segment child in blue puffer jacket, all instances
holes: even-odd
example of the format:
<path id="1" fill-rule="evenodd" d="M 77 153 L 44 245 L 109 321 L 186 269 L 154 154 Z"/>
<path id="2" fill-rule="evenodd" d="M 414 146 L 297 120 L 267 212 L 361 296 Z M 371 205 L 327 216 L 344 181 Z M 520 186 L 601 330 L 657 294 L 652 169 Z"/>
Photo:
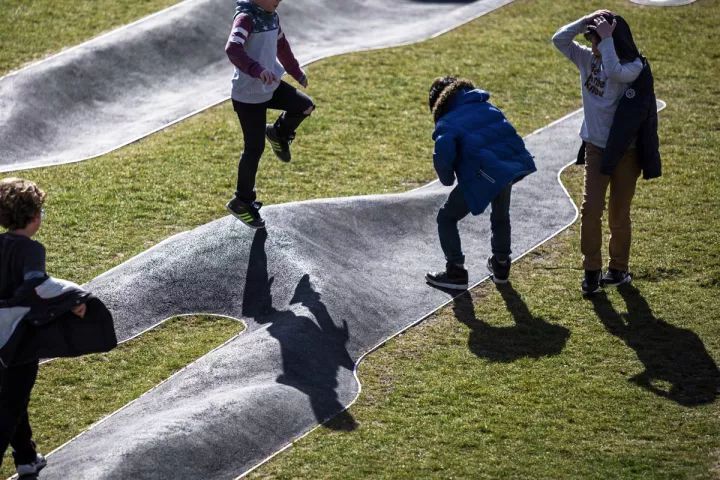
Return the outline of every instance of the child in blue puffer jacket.
<path id="1" fill-rule="evenodd" d="M 490 93 L 477 88 L 468 80 L 448 76 L 435 79 L 429 91 L 429 106 L 436 124 L 433 136 L 435 143 L 433 163 L 442 185 L 452 186 L 457 176 L 458 183 L 437 215 L 439 239 L 447 262 L 445 271 L 426 273 L 426 282 L 438 287 L 463 290 L 468 288 L 468 273 L 464 266 L 464 259 L 457 223 L 469 213 L 479 215 L 491 204 L 491 241 L 492 255 L 488 260 L 487 266 L 495 283 L 506 283 L 509 277 L 511 247 L 509 210 L 512 185 L 536 170 L 533 158 L 526 148 L 522 139 L 500 110 L 488 101 Z"/>

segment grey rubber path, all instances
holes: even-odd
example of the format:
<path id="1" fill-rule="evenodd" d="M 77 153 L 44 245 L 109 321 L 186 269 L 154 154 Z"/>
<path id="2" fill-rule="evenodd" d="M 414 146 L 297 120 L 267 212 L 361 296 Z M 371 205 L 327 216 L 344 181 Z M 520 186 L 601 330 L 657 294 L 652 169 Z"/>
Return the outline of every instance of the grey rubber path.
<path id="1" fill-rule="evenodd" d="M 191 0 L 182 3 L 4 77 L 0 81 L 0 172 L 79 161 L 106 153 L 229 98 L 233 69 L 224 52 L 234 10 L 234 0 Z M 341 53 L 419 41 L 459 25 L 508 3 L 513 0 L 294 0 L 282 3 L 279 10 L 283 27 L 291 41 L 295 53 L 302 64 Z M 311 77 L 310 82 L 323 81 Z"/>
<path id="2" fill-rule="evenodd" d="M 338 414 L 355 399 L 360 387 L 354 375 L 355 364 L 364 354 L 449 301 L 451 295 L 424 284 L 424 272 L 445 267 L 438 241 L 435 216 L 450 190 L 436 182 L 408 193 L 310 201 L 272 206 L 262 209 L 269 230 L 254 232 L 230 216 L 173 237 L 90 282 L 89 288 L 107 303 L 115 315 L 120 339 L 129 338 L 176 314 L 207 312 L 243 319 L 248 325 L 245 332 L 196 362 L 52 454 L 42 477 L 48 479 L 230 479 L 242 474 L 317 425 Z M 576 113 L 525 139 L 540 170 L 515 186 L 512 199 L 513 245 L 515 258 L 573 222 L 577 211 L 557 179 L 560 170 L 576 156 L 581 112 Z M 485 262 L 489 254 L 489 212 L 460 222 L 472 283 L 486 278 Z M 544 355 L 559 354 L 569 334 L 565 328 L 542 322 L 538 327 L 547 333 Z M 337 428 L 353 428 L 353 420 L 346 411 L 340 425 L 330 423 Z"/>
<path id="3" fill-rule="evenodd" d="M 266 207 L 262 211 L 269 229 L 255 232 L 229 216 L 175 236 L 89 282 L 88 288 L 107 303 L 116 318 L 118 337 L 122 340 L 134 337 L 175 315 L 207 312 L 244 320 L 248 329 L 51 454 L 43 479 L 231 479 L 243 474 L 318 425 L 341 412 L 358 396 L 360 386 L 354 375 L 355 365 L 368 351 L 427 316 L 450 300 L 451 295 L 424 284 L 424 272 L 445 267 L 437 238 L 435 216 L 450 190 L 436 182 L 408 193 L 307 201 Z M 576 157 L 582 112 L 578 111 L 525 138 L 539 170 L 513 187 L 511 211 L 515 260 L 571 224 L 578 213 L 557 176 Z M 490 253 L 489 211 L 478 217 L 470 216 L 460 223 L 471 283 L 486 279 L 485 262 Z M 532 357 L 559 354 L 570 334 L 565 328 L 541 321 L 533 327 L 543 331 L 543 345 L 527 354 Z M 355 421 L 346 413 L 330 427 L 352 429 Z"/>

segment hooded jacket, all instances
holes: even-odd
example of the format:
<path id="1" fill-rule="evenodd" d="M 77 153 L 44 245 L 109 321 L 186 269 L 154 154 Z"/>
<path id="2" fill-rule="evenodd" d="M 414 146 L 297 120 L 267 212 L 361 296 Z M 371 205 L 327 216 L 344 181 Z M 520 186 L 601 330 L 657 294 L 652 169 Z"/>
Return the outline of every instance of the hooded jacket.
<path id="1" fill-rule="evenodd" d="M 436 142 L 433 161 L 439 179 L 445 186 L 453 185 L 456 176 L 470 211 L 475 215 L 481 214 L 502 189 L 536 171 L 532 155 L 527 150 L 522 139 L 500 110 L 489 102 L 490 94 L 484 90 L 472 89 L 472 84 L 460 81 L 453 84 L 442 92 L 433 110 L 436 124 L 432 139 Z"/>
<path id="2" fill-rule="evenodd" d="M 638 156 L 644 179 L 650 179 L 660 177 L 662 173 L 659 149 L 657 104 L 654 88 L 654 81 L 649 62 L 643 57 L 644 67 L 640 75 L 626 91 L 618 106 L 613 122 L 603 158 L 601 170 L 604 174 L 610 175 L 635 138 L 638 151 Z"/>

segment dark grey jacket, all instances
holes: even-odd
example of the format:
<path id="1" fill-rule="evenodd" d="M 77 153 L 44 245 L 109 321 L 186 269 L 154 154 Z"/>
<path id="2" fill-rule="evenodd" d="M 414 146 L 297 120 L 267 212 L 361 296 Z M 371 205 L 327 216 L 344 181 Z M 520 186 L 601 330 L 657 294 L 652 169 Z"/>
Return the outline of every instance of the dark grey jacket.
<path id="1" fill-rule="evenodd" d="M 89 353 L 109 351 L 117 345 L 112 316 L 102 302 L 80 287 L 70 282 L 45 276 L 47 277 L 26 281 L 15 293 L 11 299 L 0 299 L 0 368 L 16 365 L 43 358 L 80 356 Z M 82 303 L 86 304 L 87 310 L 84 318 L 80 318 L 71 313 L 71 309 Z"/>

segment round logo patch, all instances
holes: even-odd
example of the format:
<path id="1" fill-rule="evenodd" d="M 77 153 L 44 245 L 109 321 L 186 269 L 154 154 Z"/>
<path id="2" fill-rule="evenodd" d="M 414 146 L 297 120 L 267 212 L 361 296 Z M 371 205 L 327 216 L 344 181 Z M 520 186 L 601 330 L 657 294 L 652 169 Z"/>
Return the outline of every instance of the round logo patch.
<path id="1" fill-rule="evenodd" d="M 625 95 L 628 99 L 633 99 L 636 95 L 636 93 L 634 89 L 630 88 L 626 90 Z"/>

